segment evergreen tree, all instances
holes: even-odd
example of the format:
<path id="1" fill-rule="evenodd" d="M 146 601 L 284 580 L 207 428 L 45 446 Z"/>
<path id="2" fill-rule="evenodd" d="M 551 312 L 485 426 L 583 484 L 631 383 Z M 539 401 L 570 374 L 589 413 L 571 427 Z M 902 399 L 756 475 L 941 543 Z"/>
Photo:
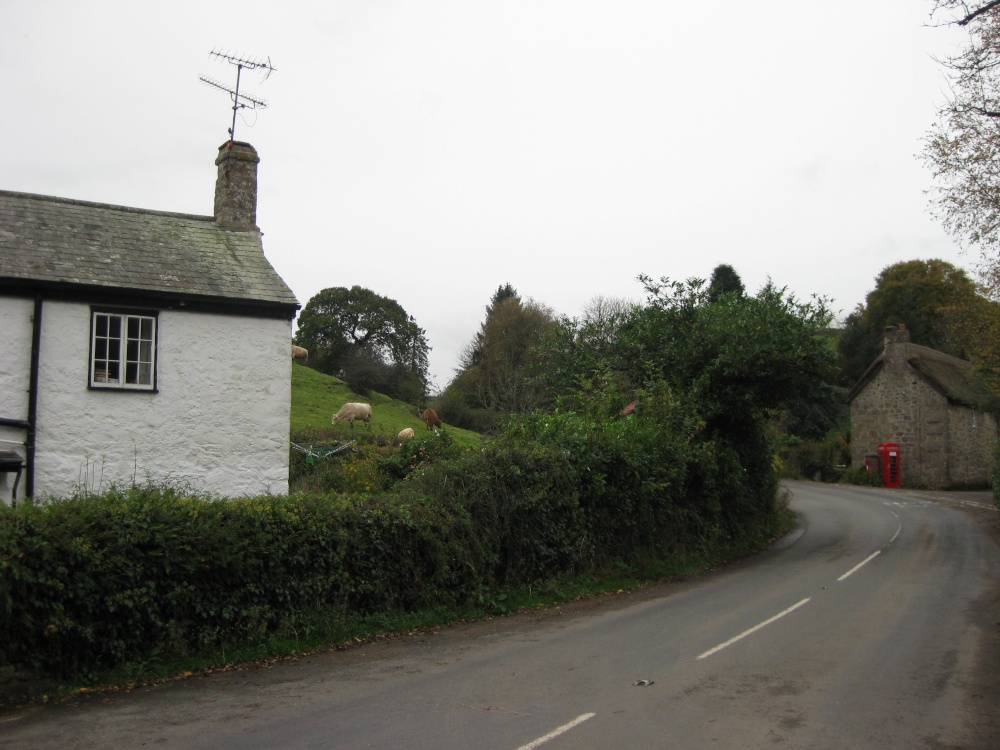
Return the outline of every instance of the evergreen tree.
<path id="1" fill-rule="evenodd" d="M 708 293 L 708 300 L 715 303 L 723 294 L 732 293 L 739 297 L 743 297 L 745 293 L 744 285 L 738 273 L 729 264 L 720 264 L 714 269 L 709 282 Z"/>

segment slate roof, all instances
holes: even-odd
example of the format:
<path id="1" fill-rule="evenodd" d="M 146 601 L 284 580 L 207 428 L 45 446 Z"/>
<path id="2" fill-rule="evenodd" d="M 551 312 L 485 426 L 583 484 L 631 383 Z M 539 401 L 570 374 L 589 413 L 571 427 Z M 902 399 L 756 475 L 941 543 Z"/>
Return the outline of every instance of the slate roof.
<path id="1" fill-rule="evenodd" d="M 981 386 L 973 367 L 972 363 L 925 346 L 907 343 L 909 354 L 907 361 L 922 378 L 952 402 L 978 408 L 987 406 L 989 402 L 987 395 Z M 848 393 L 847 402 L 853 400 L 884 366 L 884 352 L 872 364 Z"/>
<path id="2" fill-rule="evenodd" d="M 205 299 L 285 309 L 291 318 L 299 305 L 294 295 L 264 256 L 260 232 L 222 228 L 210 217 L 146 210 L 0 190 L 0 289 L 35 288 L 97 287 L 182 299 L 186 298 Z"/>

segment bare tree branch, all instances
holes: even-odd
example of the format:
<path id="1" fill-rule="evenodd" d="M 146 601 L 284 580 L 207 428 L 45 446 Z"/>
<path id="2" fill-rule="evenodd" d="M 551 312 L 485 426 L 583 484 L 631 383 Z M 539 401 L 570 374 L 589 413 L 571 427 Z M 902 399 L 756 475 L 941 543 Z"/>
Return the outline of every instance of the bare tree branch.
<path id="1" fill-rule="evenodd" d="M 978 17 L 987 13 L 995 7 L 1000 6 L 1000 0 L 991 0 L 965 16 L 965 17 L 955 22 L 960 26 L 965 26 Z"/>

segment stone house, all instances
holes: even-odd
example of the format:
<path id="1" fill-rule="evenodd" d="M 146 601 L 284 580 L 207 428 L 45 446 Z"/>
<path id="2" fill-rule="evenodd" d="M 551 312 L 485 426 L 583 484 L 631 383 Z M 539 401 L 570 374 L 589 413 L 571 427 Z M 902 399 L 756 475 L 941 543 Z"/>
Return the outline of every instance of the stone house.
<path id="1" fill-rule="evenodd" d="M 851 418 L 852 466 L 863 466 L 866 456 L 875 455 L 881 442 L 896 442 L 900 447 L 902 481 L 907 484 L 939 488 L 987 486 L 992 482 L 993 451 L 998 435 L 997 417 L 987 409 L 985 395 L 979 386 L 971 363 L 930 348 L 911 343 L 905 326 L 886 329 L 884 352 L 872 364 L 848 394 Z"/>
<path id="2" fill-rule="evenodd" d="M 68 497 L 76 491 L 102 491 L 112 483 L 173 482 L 216 497 L 287 492 L 291 370 L 291 325 L 300 304 L 265 257 L 256 218 L 258 156 L 250 144 L 229 141 L 218 149 L 214 216 L 194 216 L 0 190 L 0 457 L 0 502 L 10 502 L 24 470 L 17 497 Z"/>

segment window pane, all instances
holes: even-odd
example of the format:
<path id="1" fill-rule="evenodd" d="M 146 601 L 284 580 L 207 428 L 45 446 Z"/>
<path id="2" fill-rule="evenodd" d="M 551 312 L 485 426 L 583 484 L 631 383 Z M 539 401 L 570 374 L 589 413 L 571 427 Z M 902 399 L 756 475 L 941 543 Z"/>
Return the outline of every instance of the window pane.
<path id="1" fill-rule="evenodd" d="M 152 317 L 109 313 L 93 313 L 93 338 L 92 342 L 91 383 L 122 387 L 129 386 L 152 387 L 155 352 L 156 319 Z"/>

